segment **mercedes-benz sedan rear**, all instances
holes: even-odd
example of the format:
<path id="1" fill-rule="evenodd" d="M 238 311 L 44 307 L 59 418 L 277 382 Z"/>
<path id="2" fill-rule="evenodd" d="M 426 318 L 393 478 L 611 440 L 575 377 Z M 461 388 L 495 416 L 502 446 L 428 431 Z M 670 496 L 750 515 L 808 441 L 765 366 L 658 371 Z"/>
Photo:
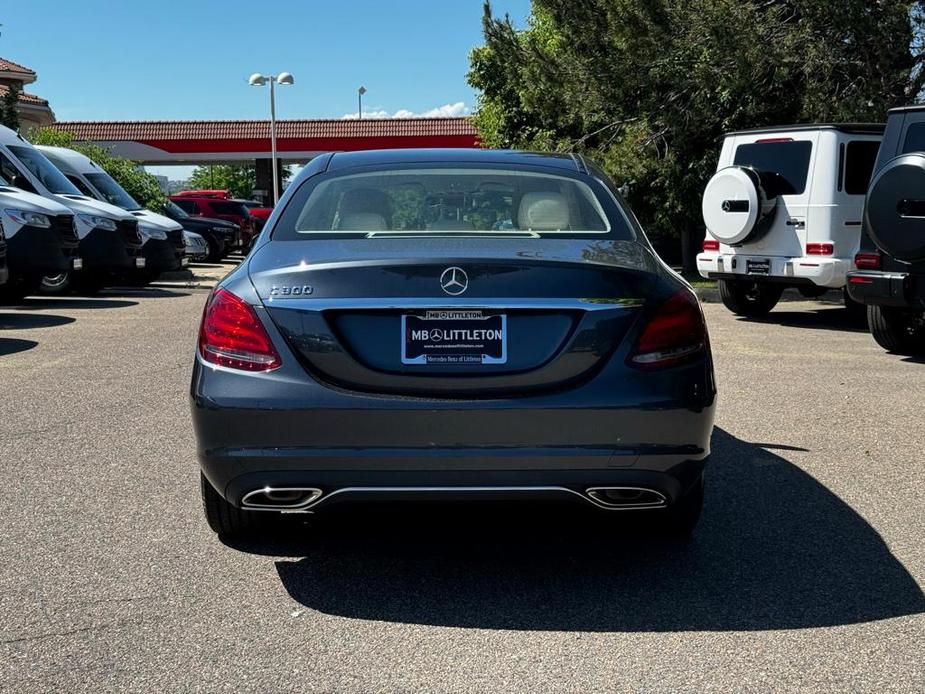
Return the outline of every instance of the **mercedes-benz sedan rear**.
<path id="1" fill-rule="evenodd" d="M 707 330 L 694 291 L 659 260 L 605 175 L 581 157 L 466 150 L 407 150 L 324 155 L 313 160 L 289 187 L 250 256 L 213 291 L 205 306 L 191 387 L 205 510 L 211 529 L 226 536 L 256 531 L 271 513 L 320 513 L 338 504 L 360 500 L 457 499 L 565 499 L 607 513 L 634 512 L 685 535 L 696 525 L 703 499 L 703 474 L 712 432 L 715 386 Z"/>

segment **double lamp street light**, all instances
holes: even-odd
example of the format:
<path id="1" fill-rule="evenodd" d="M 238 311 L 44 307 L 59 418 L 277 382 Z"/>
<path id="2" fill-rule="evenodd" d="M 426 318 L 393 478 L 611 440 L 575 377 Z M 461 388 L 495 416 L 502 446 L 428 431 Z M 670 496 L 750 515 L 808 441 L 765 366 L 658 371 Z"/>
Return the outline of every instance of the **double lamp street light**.
<path id="1" fill-rule="evenodd" d="M 286 85 L 291 85 L 295 82 L 292 73 L 282 72 L 277 75 L 263 75 L 259 73 L 252 74 L 249 78 L 249 85 L 261 87 L 269 84 L 270 100 L 270 128 L 271 150 L 272 181 L 273 189 L 272 198 L 274 207 L 277 203 L 279 198 L 279 176 L 277 160 L 277 145 L 275 105 L 275 84 Z"/>

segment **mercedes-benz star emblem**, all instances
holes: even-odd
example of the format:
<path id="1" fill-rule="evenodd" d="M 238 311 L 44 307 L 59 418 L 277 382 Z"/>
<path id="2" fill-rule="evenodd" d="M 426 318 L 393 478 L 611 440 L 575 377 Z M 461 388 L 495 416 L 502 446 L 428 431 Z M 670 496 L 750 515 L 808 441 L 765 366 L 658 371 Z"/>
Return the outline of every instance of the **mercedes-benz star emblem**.
<path id="1" fill-rule="evenodd" d="M 453 296 L 459 295 L 465 292 L 468 286 L 468 277 L 465 271 L 458 267 L 453 266 L 448 268 L 441 274 L 440 281 L 441 287 L 446 294 Z"/>

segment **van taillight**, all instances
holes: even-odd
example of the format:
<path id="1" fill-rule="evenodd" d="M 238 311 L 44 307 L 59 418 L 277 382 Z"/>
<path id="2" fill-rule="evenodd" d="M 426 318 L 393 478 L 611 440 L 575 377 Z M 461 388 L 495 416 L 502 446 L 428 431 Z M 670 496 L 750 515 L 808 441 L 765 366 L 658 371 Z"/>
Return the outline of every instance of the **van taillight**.
<path id="1" fill-rule="evenodd" d="M 708 251 L 713 252 L 718 251 L 720 245 L 718 240 L 712 239 L 705 239 L 703 242 L 703 251 Z"/>
<path id="2" fill-rule="evenodd" d="M 878 270 L 882 269 L 882 258 L 879 252 L 860 252 L 855 255 L 854 261 L 857 269 Z"/>
<path id="3" fill-rule="evenodd" d="M 807 255 L 834 255 L 834 244 L 830 243 L 806 243 L 806 251 Z"/>
<path id="4" fill-rule="evenodd" d="M 707 342 L 707 334 L 703 316 L 695 296 L 689 292 L 682 290 L 673 295 L 662 304 L 643 329 L 629 358 L 630 365 L 648 370 L 670 367 L 696 358 L 704 352 Z"/>
<path id="5" fill-rule="evenodd" d="M 268 371 L 278 368 L 283 364 L 269 336 L 252 307 L 243 300 L 225 289 L 219 288 L 210 296 L 204 311 L 199 338 L 199 353 L 205 361 L 229 368 L 247 371 Z"/>

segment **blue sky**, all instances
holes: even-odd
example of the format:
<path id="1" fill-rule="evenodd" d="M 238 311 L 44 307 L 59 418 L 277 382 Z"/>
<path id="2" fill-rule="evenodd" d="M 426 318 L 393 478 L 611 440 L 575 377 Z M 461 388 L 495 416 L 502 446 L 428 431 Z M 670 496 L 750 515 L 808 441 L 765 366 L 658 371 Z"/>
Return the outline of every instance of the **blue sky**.
<path id="1" fill-rule="evenodd" d="M 282 88 L 278 96 L 279 118 L 323 117 L 337 118 L 356 111 L 356 88 L 365 85 L 364 111 L 424 113 L 439 108 L 452 113 L 474 108 L 475 96 L 465 80 L 469 48 L 481 43 L 482 0 L 320 0 L 279 2 L 140 0 L 30 1 L 4 4 L 0 14 L 0 55 L 35 69 L 39 80 L 28 88 L 49 100 L 59 120 L 267 118 L 267 92 L 246 85 L 249 73 L 289 71 L 295 76 L 296 85 Z M 509 13 L 522 26 L 529 12 L 529 0 L 493 0 L 495 14 Z"/>

